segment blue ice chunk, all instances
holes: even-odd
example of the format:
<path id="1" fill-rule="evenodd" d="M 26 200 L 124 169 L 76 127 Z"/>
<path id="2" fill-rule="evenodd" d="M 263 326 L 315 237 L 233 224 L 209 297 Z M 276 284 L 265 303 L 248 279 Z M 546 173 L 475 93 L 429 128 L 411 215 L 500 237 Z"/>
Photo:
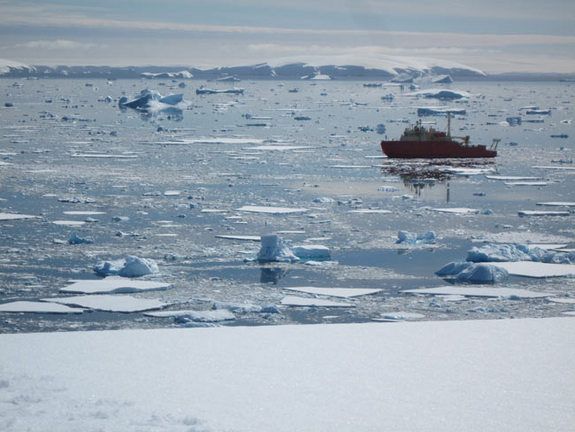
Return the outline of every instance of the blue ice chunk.
<path id="1" fill-rule="evenodd" d="M 491 264 L 481 263 L 477 263 L 471 265 L 457 275 L 456 280 L 458 282 L 482 284 L 492 284 L 500 282 L 508 278 L 509 274 L 506 270 Z"/>
<path id="2" fill-rule="evenodd" d="M 450 262 L 444 266 L 434 274 L 441 277 L 449 276 L 453 276 L 457 275 L 469 267 L 474 264 L 468 262 Z"/>
<path id="3" fill-rule="evenodd" d="M 395 242 L 398 244 L 409 244 L 413 245 L 420 244 L 431 244 L 435 243 L 436 239 L 436 235 L 434 231 L 428 231 L 420 234 L 414 233 L 407 231 L 398 231 L 398 240 Z"/>

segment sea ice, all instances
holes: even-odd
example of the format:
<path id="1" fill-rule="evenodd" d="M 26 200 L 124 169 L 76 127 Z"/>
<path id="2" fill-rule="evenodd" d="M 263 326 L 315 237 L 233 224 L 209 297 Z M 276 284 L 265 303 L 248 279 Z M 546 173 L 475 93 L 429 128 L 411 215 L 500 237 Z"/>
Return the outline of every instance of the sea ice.
<path id="1" fill-rule="evenodd" d="M 328 300 L 312 298 L 306 298 L 294 296 L 286 296 L 281 300 L 281 304 L 285 306 L 300 307 L 354 307 L 355 305 L 347 303 L 336 302 Z"/>
<path id="2" fill-rule="evenodd" d="M 12 302 L 0 304 L 0 312 L 23 313 L 49 313 L 60 314 L 75 313 L 73 314 L 83 313 L 83 309 L 69 307 L 65 305 L 41 302 L 25 301 L 16 301 Z"/>
<path id="3" fill-rule="evenodd" d="M 503 288 L 481 287 L 453 286 L 441 286 L 443 287 L 425 288 L 413 289 L 402 291 L 405 293 L 438 295 L 456 295 L 468 297 L 482 297 L 525 298 L 540 298 L 552 296 L 551 294 L 540 293 L 518 288 Z"/>
<path id="4" fill-rule="evenodd" d="M 425 98 L 430 98 L 442 100 L 449 100 L 466 99 L 472 96 L 470 93 L 463 91 L 447 89 L 427 89 L 405 94 L 408 96 L 421 96 Z"/>
<path id="5" fill-rule="evenodd" d="M 72 284 L 60 289 L 59 291 L 65 293 L 99 294 L 108 293 L 130 293 L 153 290 L 162 290 L 167 288 L 172 285 L 168 283 L 140 280 L 136 280 L 115 276 L 111 276 L 103 279 L 91 280 L 71 280 Z"/>
<path id="6" fill-rule="evenodd" d="M 261 236 L 261 246 L 256 259 L 259 262 L 294 262 L 300 260 L 283 241 L 283 239 L 277 235 L 273 234 L 269 234 Z"/>
<path id="7" fill-rule="evenodd" d="M 74 232 L 72 233 L 71 233 L 68 239 L 68 243 L 72 245 L 85 244 L 89 244 L 93 243 L 93 239 L 87 237 L 83 237 L 78 234 L 78 233 Z"/>
<path id="8" fill-rule="evenodd" d="M 519 216 L 569 216 L 571 213 L 568 211 L 548 211 L 526 210 L 521 210 L 517 212 Z"/>
<path id="9" fill-rule="evenodd" d="M 534 260 L 533 258 L 539 257 L 545 253 L 543 250 L 531 247 L 527 245 L 507 244 L 488 244 L 478 247 L 474 247 L 468 251 L 466 260 L 473 262 L 496 262 L 519 261 Z"/>
<path id="10" fill-rule="evenodd" d="M 330 260 L 331 257 L 330 250 L 327 246 L 321 245 L 317 245 L 310 244 L 306 245 L 300 245 L 292 247 L 292 251 L 295 256 L 303 260 Z"/>
<path id="11" fill-rule="evenodd" d="M 575 265 L 571 264 L 556 264 L 527 261 L 519 261 L 515 262 L 504 262 L 492 263 L 493 265 L 506 270 L 512 275 L 536 278 L 556 277 L 569 276 L 575 276 Z"/>
<path id="12" fill-rule="evenodd" d="M 498 267 L 492 264 L 482 263 L 476 263 L 468 267 L 458 274 L 455 279 L 459 282 L 470 283 L 490 283 L 488 284 L 501 282 L 507 278 L 509 274 L 505 269 Z"/>
<path id="13" fill-rule="evenodd" d="M 228 310 L 222 309 L 220 310 L 210 310 L 206 311 L 184 310 L 166 311 L 150 312 L 146 312 L 144 316 L 163 318 L 184 318 L 194 322 L 217 322 L 235 320 L 236 316 Z"/>
<path id="14" fill-rule="evenodd" d="M 126 258 L 112 261 L 103 261 L 94 266 L 94 271 L 101 276 L 105 276 L 118 275 L 124 277 L 139 277 L 151 274 L 159 273 L 158 267 L 155 261 L 151 259 L 140 258 L 136 256 L 127 256 Z"/>
<path id="15" fill-rule="evenodd" d="M 4 221 L 30 219 L 35 219 L 39 217 L 37 216 L 23 214 L 9 213 L 0 213 L 0 221 Z"/>
<path id="16" fill-rule="evenodd" d="M 469 262 L 450 262 L 444 266 L 434 274 L 441 277 L 451 276 L 455 276 L 462 272 L 473 264 Z"/>
<path id="17" fill-rule="evenodd" d="M 53 224 L 57 225 L 73 227 L 78 227 L 83 225 L 86 224 L 86 221 L 63 220 L 57 220 L 52 222 Z"/>
<path id="18" fill-rule="evenodd" d="M 102 294 L 100 295 L 88 295 L 67 297 L 47 298 L 43 299 L 43 301 L 82 307 L 95 310 L 111 312 L 129 313 L 160 309 L 169 305 L 156 299 L 146 299 L 136 298 L 132 296 L 124 295 L 110 295 Z"/>
<path id="19" fill-rule="evenodd" d="M 393 212 L 389 210 L 379 209 L 355 209 L 349 211 L 350 213 L 369 214 L 390 214 Z"/>
<path id="20" fill-rule="evenodd" d="M 449 213 L 453 214 L 462 215 L 476 214 L 480 211 L 478 209 L 466 208 L 431 208 L 432 212 L 433 211 L 444 213 Z"/>
<path id="21" fill-rule="evenodd" d="M 287 214 L 293 214 L 304 213 L 309 210 L 305 208 L 291 208 L 283 207 L 261 206 L 253 206 L 249 205 L 247 206 L 243 206 L 237 209 L 239 211 L 255 213 L 274 214 L 274 215 Z"/>
<path id="22" fill-rule="evenodd" d="M 539 202 L 535 204 L 541 206 L 561 207 L 575 207 L 575 202 Z"/>
<path id="23" fill-rule="evenodd" d="M 381 318 L 374 318 L 373 321 L 407 321 L 416 320 L 420 319 L 425 318 L 425 315 L 417 313 L 411 312 L 389 312 L 391 313 L 386 313 L 381 316 Z"/>
<path id="24" fill-rule="evenodd" d="M 217 301 L 213 303 L 212 308 L 214 310 L 227 310 L 236 313 L 244 314 L 247 313 L 258 313 L 262 312 L 262 307 L 258 305 L 247 303 L 239 303 L 219 302 Z"/>
<path id="25" fill-rule="evenodd" d="M 285 290 L 300 292 L 310 294 L 344 298 L 350 298 L 379 293 L 383 290 L 380 289 L 354 288 L 333 288 L 311 287 L 283 287 L 284 291 Z"/>
<path id="26" fill-rule="evenodd" d="M 232 240 L 247 241 L 253 241 L 257 242 L 261 241 L 261 236 L 240 235 L 215 235 L 216 238 Z"/>
<path id="27" fill-rule="evenodd" d="M 398 231 L 398 239 L 395 243 L 400 244 L 414 245 L 421 244 L 434 244 L 436 241 L 436 235 L 434 231 L 429 231 L 419 234 L 406 231 Z"/>

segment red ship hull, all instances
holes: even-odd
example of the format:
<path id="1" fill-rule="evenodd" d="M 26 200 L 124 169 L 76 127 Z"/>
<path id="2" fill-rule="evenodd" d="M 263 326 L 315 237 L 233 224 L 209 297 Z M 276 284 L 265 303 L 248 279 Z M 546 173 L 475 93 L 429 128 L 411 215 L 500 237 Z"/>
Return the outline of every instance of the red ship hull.
<path id="1" fill-rule="evenodd" d="M 391 158 L 487 158 L 496 157 L 497 151 L 488 149 L 483 145 L 464 145 L 455 141 L 447 140 L 442 141 L 440 140 L 429 141 L 425 140 L 419 141 L 415 140 L 411 141 L 382 141 L 381 146 L 384 154 Z"/>

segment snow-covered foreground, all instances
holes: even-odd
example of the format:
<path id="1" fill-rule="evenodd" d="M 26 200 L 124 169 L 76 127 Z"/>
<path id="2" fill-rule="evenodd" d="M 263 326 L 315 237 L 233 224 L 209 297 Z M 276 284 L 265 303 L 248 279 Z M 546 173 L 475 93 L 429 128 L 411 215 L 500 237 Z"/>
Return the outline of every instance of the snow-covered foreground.
<path id="1" fill-rule="evenodd" d="M 575 320 L 568 318 L 404 323 L 143 330 L 0 335 L 0 431 L 205 431 L 483 431 L 571 431 L 575 422 L 575 369 L 571 366 L 575 353 Z"/>

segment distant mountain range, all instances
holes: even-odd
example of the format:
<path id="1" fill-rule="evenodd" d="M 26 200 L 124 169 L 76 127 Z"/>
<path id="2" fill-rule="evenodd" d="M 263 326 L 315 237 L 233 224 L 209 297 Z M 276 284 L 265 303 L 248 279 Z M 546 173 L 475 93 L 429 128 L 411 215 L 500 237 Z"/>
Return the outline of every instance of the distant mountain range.
<path id="1" fill-rule="evenodd" d="M 264 80 L 374 80 L 408 82 L 414 79 L 442 75 L 448 75 L 457 80 L 507 79 L 512 80 L 528 79 L 532 80 L 545 79 L 572 79 L 575 75 L 545 74 L 526 74 L 518 73 L 487 75 L 480 70 L 458 63 L 433 59 L 380 56 L 376 58 L 352 57 L 322 57 L 299 57 L 252 65 L 209 68 L 202 68 L 179 66 L 131 66 L 123 67 L 101 66 L 69 66 L 65 65 L 53 66 L 34 65 L 30 66 L 18 62 L 0 59 L 0 77 L 87 78 L 96 78 L 119 79 L 127 78 L 168 79 L 189 79 L 230 81 L 251 79 Z"/>

